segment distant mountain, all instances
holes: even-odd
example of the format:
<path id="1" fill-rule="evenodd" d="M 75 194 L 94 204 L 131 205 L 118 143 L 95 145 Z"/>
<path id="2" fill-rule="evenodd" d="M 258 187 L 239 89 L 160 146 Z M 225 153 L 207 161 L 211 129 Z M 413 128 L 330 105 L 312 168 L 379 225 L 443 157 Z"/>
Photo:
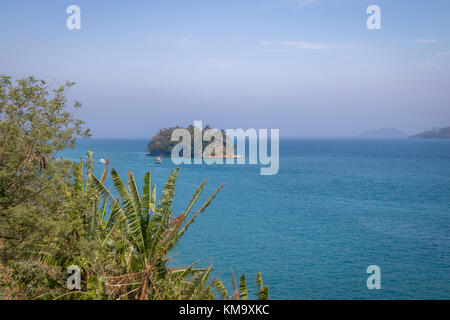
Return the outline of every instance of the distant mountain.
<path id="1" fill-rule="evenodd" d="M 387 128 L 389 129 L 380 129 L 364 131 L 357 136 L 361 137 L 384 138 L 407 138 L 408 134 L 399 130 L 395 129 Z"/>
<path id="2" fill-rule="evenodd" d="M 417 134 L 413 135 L 408 138 L 413 139 L 450 139 L 450 127 L 445 127 L 447 128 L 434 129 Z"/>

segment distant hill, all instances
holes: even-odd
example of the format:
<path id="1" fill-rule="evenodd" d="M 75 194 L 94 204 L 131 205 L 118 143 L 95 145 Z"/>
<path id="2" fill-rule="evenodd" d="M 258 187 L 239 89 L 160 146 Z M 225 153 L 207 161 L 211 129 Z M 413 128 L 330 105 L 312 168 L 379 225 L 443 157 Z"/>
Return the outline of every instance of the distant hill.
<path id="1" fill-rule="evenodd" d="M 450 139 L 450 127 L 445 127 L 447 128 L 434 129 L 417 134 L 413 135 L 408 138 L 413 139 Z"/>
<path id="2" fill-rule="evenodd" d="M 358 137 L 362 137 L 383 138 L 407 138 L 408 134 L 399 130 L 395 129 L 387 128 L 389 129 L 384 129 L 368 130 L 363 132 L 358 135 Z"/>

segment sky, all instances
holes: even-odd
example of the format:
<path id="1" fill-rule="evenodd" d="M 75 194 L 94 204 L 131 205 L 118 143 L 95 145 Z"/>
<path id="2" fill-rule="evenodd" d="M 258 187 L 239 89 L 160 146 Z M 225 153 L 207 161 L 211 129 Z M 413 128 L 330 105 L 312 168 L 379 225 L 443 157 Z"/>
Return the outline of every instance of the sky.
<path id="1" fill-rule="evenodd" d="M 176 0 L 119 1 L 83 0 L 60 1 L 34 0 L 0 0 L 0 73 L 17 78 L 31 76 L 48 81 L 56 86 L 69 79 L 77 84 L 68 91 L 69 101 L 82 101 L 83 107 L 75 112 L 98 138 L 150 138 L 161 128 L 179 125 L 187 126 L 198 119 L 217 128 L 255 128 L 280 129 L 280 137 L 326 137 L 353 136 L 370 129 L 395 128 L 411 134 L 436 127 L 450 126 L 450 0 Z M 74 4 L 81 8 L 81 30 L 70 30 L 66 27 L 67 7 Z M 374 4 L 381 8 L 381 30 L 369 30 L 366 25 L 368 6 Z"/>

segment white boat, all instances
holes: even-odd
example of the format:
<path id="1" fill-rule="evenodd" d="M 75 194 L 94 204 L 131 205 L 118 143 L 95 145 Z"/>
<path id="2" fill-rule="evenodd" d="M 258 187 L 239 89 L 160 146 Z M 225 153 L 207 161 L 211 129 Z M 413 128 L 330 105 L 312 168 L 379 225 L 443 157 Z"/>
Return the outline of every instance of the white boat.
<path id="1" fill-rule="evenodd" d="M 106 162 L 106 160 L 102 158 L 102 159 L 99 160 L 99 163 L 105 164 Z"/>
<path id="2" fill-rule="evenodd" d="M 157 164 L 161 164 L 162 162 L 162 161 L 161 157 L 156 157 L 155 161 Z"/>

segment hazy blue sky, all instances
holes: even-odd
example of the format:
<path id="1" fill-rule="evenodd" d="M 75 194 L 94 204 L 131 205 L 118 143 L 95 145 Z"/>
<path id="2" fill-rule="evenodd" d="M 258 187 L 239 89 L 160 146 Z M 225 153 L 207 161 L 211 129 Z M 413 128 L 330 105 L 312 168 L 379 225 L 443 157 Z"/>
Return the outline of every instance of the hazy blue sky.
<path id="1" fill-rule="evenodd" d="M 196 119 L 220 128 L 279 128 L 281 136 L 339 136 L 354 135 L 366 129 L 395 128 L 411 133 L 433 127 L 450 125 L 450 0 L 202 0 L 106 1 L 79 0 L 65 1 L 0 0 L 0 73 L 18 77 L 33 76 L 61 83 L 67 79 L 78 83 L 69 94 L 84 104 L 77 115 L 86 121 L 96 137 L 150 137 L 161 127 L 191 124 Z M 366 7 L 374 3 L 381 7 L 382 29 L 370 31 L 366 27 Z M 67 30 L 66 25 L 66 9 L 71 3 L 81 7 L 81 30 Z"/>

